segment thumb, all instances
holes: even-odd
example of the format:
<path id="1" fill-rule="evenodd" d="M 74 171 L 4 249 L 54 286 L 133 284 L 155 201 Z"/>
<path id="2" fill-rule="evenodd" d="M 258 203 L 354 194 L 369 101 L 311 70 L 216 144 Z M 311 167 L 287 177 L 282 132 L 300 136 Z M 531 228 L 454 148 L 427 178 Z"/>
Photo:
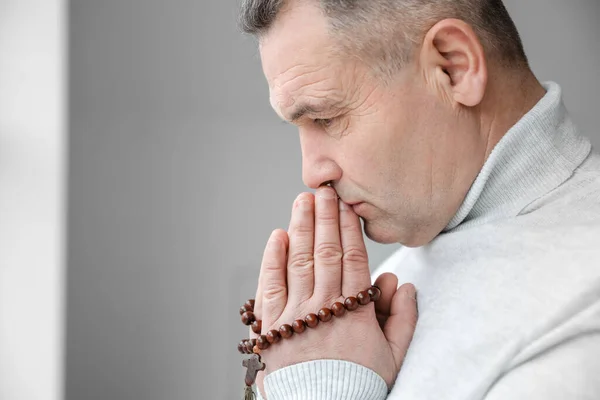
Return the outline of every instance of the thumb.
<path id="1" fill-rule="evenodd" d="M 407 283 L 399 287 L 392 298 L 390 314 L 384 327 L 384 334 L 391 348 L 397 370 L 399 371 L 413 336 L 417 321 L 418 315 L 416 297 L 416 289 L 412 284 Z"/>
<path id="2" fill-rule="evenodd" d="M 381 291 L 381 296 L 375 303 L 376 316 L 382 331 L 383 331 L 391 312 L 392 299 L 396 292 L 398 287 L 398 279 L 396 275 L 392 273 L 383 273 L 375 280 L 375 286 L 379 287 Z"/>

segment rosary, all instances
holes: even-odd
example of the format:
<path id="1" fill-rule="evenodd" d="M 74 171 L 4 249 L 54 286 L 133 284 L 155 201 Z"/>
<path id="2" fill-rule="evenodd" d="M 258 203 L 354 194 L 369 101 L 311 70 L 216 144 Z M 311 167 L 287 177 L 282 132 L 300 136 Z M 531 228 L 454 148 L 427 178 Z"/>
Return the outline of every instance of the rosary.
<path id="1" fill-rule="evenodd" d="M 347 297 L 343 302 L 336 302 L 329 308 L 321 308 L 317 314 L 311 313 L 304 318 L 295 320 L 291 325 L 285 324 L 278 329 L 269 330 L 265 335 L 261 334 L 262 321 L 256 319 L 254 312 L 255 299 L 248 300 L 239 310 L 242 323 L 247 326 L 251 326 L 252 331 L 259 336 L 255 339 L 244 339 L 238 345 L 238 351 L 242 354 L 253 354 L 250 358 L 243 360 L 242 365 L 246 367 L 244 400 L 252 400 L 256 398 L 252 388 L 258 372 L 264 370 L 266 366 L 261 360 L 260 352 L 279 342 L 280 340 L 292 337 L 294 333 L 301 334 L 308 328 L 316 328 L 320 322 L 329 322 L 333 316 L 340 318 L 348 311 L 353 311 L 371 302 L 377 301 L 381 295 L 381 289 L 374 285 L 367 290 L 361 291 L 355 296 Z"/>

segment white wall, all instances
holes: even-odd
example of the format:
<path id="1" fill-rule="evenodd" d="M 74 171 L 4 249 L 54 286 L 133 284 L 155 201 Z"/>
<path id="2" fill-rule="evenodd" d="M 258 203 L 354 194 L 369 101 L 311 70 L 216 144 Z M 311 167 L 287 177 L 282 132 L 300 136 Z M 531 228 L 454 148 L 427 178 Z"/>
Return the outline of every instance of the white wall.
<path id="1" fill-rule="evenodd" d="M 64 86 L 65 57 L 65 6 L 62 0 L 0 0 L 0 400 L 57 400 L 62 398 L 63 320 L 64 220 L 65 158 L 66 154 Z"/>

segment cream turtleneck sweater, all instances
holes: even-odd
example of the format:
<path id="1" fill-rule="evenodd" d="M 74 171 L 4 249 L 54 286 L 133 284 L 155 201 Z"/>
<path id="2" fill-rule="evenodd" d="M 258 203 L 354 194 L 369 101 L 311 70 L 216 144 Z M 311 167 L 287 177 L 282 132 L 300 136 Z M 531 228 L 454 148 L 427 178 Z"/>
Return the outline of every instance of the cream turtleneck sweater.
<path id="1" fill-rule="evenodd" d="M 363 400 L 367 399 L 412 400 L 584 400 L 600 399 L 600 155 L 592 152 L 590 142 L 576 128 L 562 102 L 561 89 L 556 83 L 544 83 L 547 93 L 500 141 L 490 155 L 457 213 L 442 233 L 428 245 L 418 248 L 404 248 L 395 253 L 375 272 L 373 279 L 383 272 L 394 272 L 399 278 L 399 284 L 410 282 L 417 286 L 419 319 L 412 343 L 394 387 L 389 393 L 382 378 L 366 367 L 340 360 L 319 360 L 293 365 L 269 374 L 265 379 L 265 389 L 268 400 Z"/>

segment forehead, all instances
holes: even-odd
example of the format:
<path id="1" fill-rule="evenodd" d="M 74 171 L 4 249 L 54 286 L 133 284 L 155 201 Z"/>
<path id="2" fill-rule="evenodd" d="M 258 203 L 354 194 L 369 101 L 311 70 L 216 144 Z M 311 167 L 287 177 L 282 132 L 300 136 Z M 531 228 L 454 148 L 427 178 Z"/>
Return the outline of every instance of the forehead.
<path id="1" fill-rule="evenodd" d="M 341 95 L 343 68 L 339 60 L 334 41 L 328 34 L 327 21 L 318 6 L 318 2 L 306 2 L 294 2 L 282 10 L 272 26 L 260 42 L 260 53 L 263 70 L 270 89 L 270 100 L 273 107 L 282 118 L 286 117 L 285 110 L 293 105 L 302 97 L 315 98 L 321 96 L 327 96 L 329 100 L 340 100 Z"/>

